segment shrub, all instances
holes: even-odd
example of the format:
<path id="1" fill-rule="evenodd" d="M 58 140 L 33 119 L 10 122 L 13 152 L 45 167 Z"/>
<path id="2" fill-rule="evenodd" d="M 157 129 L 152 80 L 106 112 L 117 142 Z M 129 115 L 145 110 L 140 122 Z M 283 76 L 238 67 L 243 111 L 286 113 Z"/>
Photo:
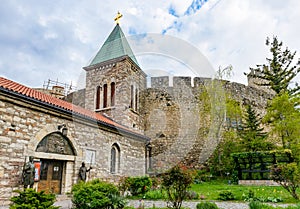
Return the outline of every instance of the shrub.
<path id="1" fill-rule="evenodd" d="M 251 201 L 249 204 L 249 209 L 260 209 L 264 208 L 264 204 L 260 203 L 262 202 L 255 201 Z"/>
<path id="2" fill-rule="evenodd" d="M 134 196 L 144 195 L 144 194 L 150 190 L 152 186 L 152 182 L 151 178 L 147 176 L 142 176 L 144 177 L 126 177 L 122 179 L 120 183 L 119 188 L 123 193 L 126 191 L 130 191 L 130 193 Z"/>
<path id="3" fill-rule="evenodd" d="M 255 196 L 255 192 L 254 194 L 253 190 L 249 190 L 248 193 L 249 194 L 243 194 L 242 196 L 244 201 L 250 201 L 248 202 L 253 201 L 257 201 L 258 200 Z"/>
<path id="4" fill-rule="evenodd" d="M 156 176 L 152 177 L 151 176 L 152 185 L 152 189 L 156 189 L 160 188 L 162 179 L 160 177 Z"/>
<path id="5" fill-rule="evenodd" d="M 211 202 L 200 202 L 202 203 L 198 203 L 196 206 L 197 209 L 218 209 L 218 207 L 215 203 Z"/>
<path id="6" fill-rule="evenodd" d="M 294 199 L 299 200 L 298 194 L 297 194 L 296 190 L 299 188 L 300 184 L 300 169 L 296 162 L 292 163 L 284 164 L 277 165 L 274 165 L 271 170 L 271 179 L 277 182 L 278 183 L 291 194 Z"/>
<path id="7" fill-rule="evenodd" d="M 274 207 L 270 205 L 264 204 L 260 202 L 256 201 L 251 201 L 249 204 L 249 209 L 274 209 Z"/>
<path id="8" fill-rule="evenodd" d="M 103 182 L 98 179 L 86 183 L 82 182 L 81 182 L 77 184 L 72 187 L 72 191 L 73 195 L 72 202 L 75 209 L 85 209 L 90 208 L 88 209 L 109 208 L 124 208 L 127 202 L 126 202 L 124 198 L 119 195 L 119 192 L 117 188 L 113 185 L 109 183 Z"/>
<path id="9" fill-rule="evenodd" d="M 193 181 L 194 173 L 192 170 L 186 168 L 185 166 L 181 165 L 176 165 L 176 166 L 172 168 L 164 174 L 163 173 L 162 180 L 162 186 L 167 192 L 168 200 L 171 204 L 171 208 L 172 207 L 177 209 L 181 207 L 182 203 L 183 200 L 186 199 L 187 191 Z"/>
<path id="10" fill-rule="evenodd" d="M 13 204 L 11 204 L 10 209 L 21 209 L 19 208 L 26 209 L 38 208 L 41 209 L 57 209 L 61 207 L 57 206 L 53 206 L 54 203 L 56 199 L 54 194 L 45 194 L 44 191 L 38 192 L 32 189 L 26 189 L 25 191 L 21 191 L 19 190 L 15 191 L 20 195 L 16 196 L 15 196 L 10 199 L 11 200 Z"/>
<path id="11" fill-rule="evenodd" d="M 233 200 L 235 199 L 234 195 L 231 191 L 225 190 L 227 191 L 223 191 L 219 193 L 219 195 L 218 199 L 221 200 L 225 201 L 229 200 Z"/>
<path id="12" fill-rule="evenodd" d="M 125 206 L 124 209 L 135 209 L 135 207 L 131 206 Z"/>
<path id="13" fill-rule="evenodd" d="M 167 197 L 167 195 L 165 191 L 163 190 L 151 190 L 147 192 L 144 197 L 146 198 L 144 199 L 158 200 L 162 199 L 166 199 Z"/>
<path id="14" fill-rule="evenodd" d="M 209 170 L 205 169 L 199 169 L 201 170 L 197 170 L 196 173 L 194 180 L 194 183 L 197 184 L 198 184 L 202 182 L 207 182 L 213 179 L 211 178 L 213 177 Z"/>
<path id="15" fill-rule="evenodd" d="M 130 185 L 129 177 L 122 177 L 119 182 L 118 188 L 122 195 L 125 195 L 126 191 L 129 191 Z"/>
<path id="16" fill-rule="evenodd" d="M 114 209 L 120 209 L 125 207 L 127 203 L 126 199 L 121 196 L 118 194 L 109 194 L 109 196 L 108 196 L 110 200 L 109 208 Z"/>
<path id="17" fill-rule="evenodd" d="M 249 209 L 300 209 L 300 205 L 299 204 L 295 206 L 281 207 L 277 206 L 273 206 L 266 204 L 260 203 L 262 202 L 255 201 L 251 201 L 249 204 Z"/>
<path id="18" fill-rule="evenodd" d="M 271 203 L 283 202 L 282 198 L 280 197 L 265 197 L 267 198 L 263 197 L 258 197 L 258 200 L 262 202 L 273 202 Z"/>

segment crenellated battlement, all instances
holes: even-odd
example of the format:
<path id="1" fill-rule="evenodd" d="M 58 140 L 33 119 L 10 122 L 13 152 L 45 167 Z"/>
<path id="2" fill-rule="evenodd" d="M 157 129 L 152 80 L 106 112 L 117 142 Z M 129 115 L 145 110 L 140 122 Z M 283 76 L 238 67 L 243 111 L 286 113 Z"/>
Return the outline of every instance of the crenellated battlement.
<path id="1" fill-rule="evenodd" d="M 172 77 L 166 76 L 160 76 L 156 77 L 151 77 L 151 88 L 159 88 L 157 89 L 163 88 L 174 87 L 174 88 L 190 87 L 197 87 L 204 84 L 206 81 L 210 81 L 211 79 L 212 78 L 199 77 L 195 77 L 193 78 L 189 76 L 176 76 Z"/>
<path id="2" fill-rule="evenodd" d="M 151 77 L 151 89 L 163 90 L 167 91 L 171 95 L 175 96 L 174 93 L 182 92 L 182 90 L 187 89 L 191 89 L 192 94 L 196 94 L 199 93 L 199 87 L 206 85 L 211 81 L 211 78 L 200 77 L 178 76 L 171 77 L 165 76 L 161 76 L 159 77 Z M 267 92 L 263 89 L 255 87 L 250 85 L 246 85 L 239 83 L 222 80 L 222 85 L 224 91 L 229 93 L 235 99 L 239 101 L 245 100 L 249 101 L 253 101 L 259 107 L 265 106 L 268 99 L 272 98 L 273 95 L 271 93 Z M 184 93 L 180 93 L 180 97 L 185 97 Z"/>

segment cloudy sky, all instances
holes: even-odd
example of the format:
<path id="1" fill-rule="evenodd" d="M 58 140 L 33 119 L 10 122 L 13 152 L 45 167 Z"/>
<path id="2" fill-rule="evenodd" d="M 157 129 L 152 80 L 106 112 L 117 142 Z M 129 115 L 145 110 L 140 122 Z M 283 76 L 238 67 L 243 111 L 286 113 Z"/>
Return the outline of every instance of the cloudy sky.
<path id="1" fill-rule="evenodd" d="M 46 80 L 50 79 L 68 83 L 78 84 L 83 71 L 82 67 L 87 66 L 95 55 L 115 25 L 113 20 L 119 10 L 123 15 L 120 24 L 125 35 L 132 36 L 151 34 L 175 38 L 179 44 L 170 46 L 171 51 L 180 51 L 183 43 L 195 48 L 189 53 L 184 53 L 192 56 L 195 49 L 205 57 L 215 70 L 232 64 L 234 74 L 230 80 L 246 84 L 247 82 L 243 72 L 249 72 L 249 67 L 264 63 L 269 54 L 268 49 L 265 45 L 266 38 L 276 36 L 287 46 L 292 50 L 298 52 L 296 58 L 300 57 L 300 27 L 298 22 L 300 18 L 300 1 L 296 0 L 175 0 L 164 1 L 154 0 L 149 1 L 131 0 L 126 1 L 114 0 L 107 1 L 101 0 L 25 0 L 2 0 L 0 6 L 0 76 L 13 80 L 32 87 L 41 87 Z M 142 56 L 137 56 L 142 69 L 160 68 L 158 66 L 149 66 Z M 168 58 L 173 57 L 175 61 L 185 62 L 181 55 L 175 56 L 166 54 Z M 179 75 L 171 61 L 165 63 L 170 63 L 170 71 L 175 75 Z M 159 70 L 169 70 L 164 68 Z"/>

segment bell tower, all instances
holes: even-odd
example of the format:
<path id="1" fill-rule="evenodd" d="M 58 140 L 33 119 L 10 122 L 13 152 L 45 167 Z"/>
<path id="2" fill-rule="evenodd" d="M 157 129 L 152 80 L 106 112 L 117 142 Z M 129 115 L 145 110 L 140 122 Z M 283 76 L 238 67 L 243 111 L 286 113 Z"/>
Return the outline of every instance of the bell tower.
<path id="1" fill-rule="evenodd" d="M 118 12 L 116 19 L 115 17 L 116 25 L 106 40 L 89 65 L 83 68 L 86 72 L 86 87 L 85 108 L 105 115 L 117 122 L 139 132 L 143 132 L 143 129 L 140 114 L 140 102 L 139 97 L 140 93 L 146 89 L 146 74 L 142 71 L 124 34 L 120 26 L 119 20 L 123 16 Z"/>

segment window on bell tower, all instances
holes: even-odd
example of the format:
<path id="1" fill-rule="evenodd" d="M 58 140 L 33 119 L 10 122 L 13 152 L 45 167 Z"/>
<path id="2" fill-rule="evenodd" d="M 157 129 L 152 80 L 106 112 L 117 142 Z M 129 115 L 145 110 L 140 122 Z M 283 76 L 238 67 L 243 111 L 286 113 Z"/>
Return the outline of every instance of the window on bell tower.
<path id="1" fill-rule="evenodd" d="M 111 99 L 110 97 L 111 101 L 111 106 L 114 106 L 115 104 L 115 84 L 113 81 L 111 84 Z"/>
<path id="2" fill-rule="evenodd" d="M 96 108 L 94 109 L 100 109 L 100 101 L 101 91 L 101 87 L 99 86 L 97 86 L 96 91 Z"/>
<path id="3" fill-rule="evenodd" d="M 138 89 L 136 89 L 135 92 L 135 111 L 137 111 L 138 107 Z"/>
<path id="4" fill-rule="evenodd" d="M 131 85 L 130 99 L 130 108 L 132 108 L 133 110 L 134 106 L 134 87 L 135 86 Z"/>
<path id="5" fill-rule="evenodd" d="M 104 84 L 103 87 L 103 108 L 106 108 L 107 106 L 107 90 L 108 92 L 107 84 Z"/>

